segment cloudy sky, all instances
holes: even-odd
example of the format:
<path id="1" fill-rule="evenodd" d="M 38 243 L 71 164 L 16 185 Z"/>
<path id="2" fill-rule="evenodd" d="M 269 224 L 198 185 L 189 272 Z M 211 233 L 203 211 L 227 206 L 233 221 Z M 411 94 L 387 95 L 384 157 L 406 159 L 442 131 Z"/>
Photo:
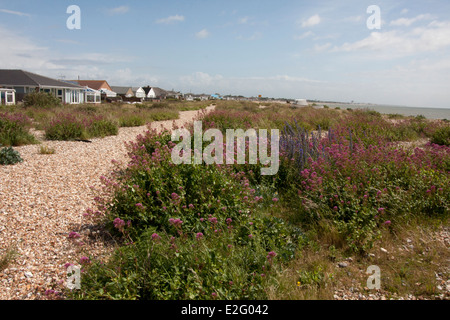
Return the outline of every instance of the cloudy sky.
<path id="1" fill-rule="evenodd" d="M 270 97 L 299 98 L 376 103 L 423 107 L 450 107 L 450 0 L 413 1 L 349 0 L 342 1 L 240 0 L 185 0 L 181 1 L 101 0 L 92 1 L 78 0 L 0 0 L 0 69 L 22 69 L 57 78 L 106 79 L 111 85 L 140 86 L 150 85 L 184 92 L 229 94 L 251 96 L 261 95 Z M 69 5 L 76 5 L 81 9 L 80 29 L 69 29 L 66 24 L 72 13 L 66 13 Z M 368 28 L 377 24 L 376 12 L 367 10 L 373 4 L 380 8 L 380 29 Z"/>

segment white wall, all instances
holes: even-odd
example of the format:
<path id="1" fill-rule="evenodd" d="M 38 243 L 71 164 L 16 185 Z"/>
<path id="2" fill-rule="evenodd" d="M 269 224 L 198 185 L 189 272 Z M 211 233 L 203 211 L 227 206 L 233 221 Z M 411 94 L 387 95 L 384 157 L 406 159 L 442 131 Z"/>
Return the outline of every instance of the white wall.
<path id="1" fill-rule="evenodd" d="M 136 92 L 136 97 L 139 98 L 145 98 L 146 96 L 145 91 L 141 88 L 139 88 Z"/>
<path id="2" fill-rule="evenodd" d="M 155 99 L 156 98 L 156 94 L 153 88 L 152 87 L 147 96 L 147 98 Z"/>

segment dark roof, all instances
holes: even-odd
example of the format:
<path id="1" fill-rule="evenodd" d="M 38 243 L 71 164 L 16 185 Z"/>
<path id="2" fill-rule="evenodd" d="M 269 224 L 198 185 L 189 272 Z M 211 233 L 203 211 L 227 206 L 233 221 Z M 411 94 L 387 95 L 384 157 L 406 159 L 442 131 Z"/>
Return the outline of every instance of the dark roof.
<path id="1" fill-rule="evenodd" d="M 128 93 L 130 90 L 133 91 L 131 87 L 114 86 L 110 86 L 112 90 L 113 91 L 120 95 L 123 94 L 123 95 L 128 94 Z"/>
<path id="2" fill-rule="evenodd" d="M 142 87 L 142 88 L 144 91 L 147 96 L 148 94 L 151 89 L 151 87 L 149 86 L 145 86 L 147 87 Z"/>
<path id="3" fill-rule="evenodd" d="M 160 97 L 165 96 L 169 93 L 165 90 L 157 87 L 153 87 L 153 89 L 157 97 Z"/>
<path id="4" fill-rule="evenodd" d="M 75 88 L 80 88 L 80 86 L 50 78 L 33 73 L 21 70 L 10 70 L 0 69 L 0 85 L 7 86 L 19 86 L 42 87 L 52 87 Z"/>

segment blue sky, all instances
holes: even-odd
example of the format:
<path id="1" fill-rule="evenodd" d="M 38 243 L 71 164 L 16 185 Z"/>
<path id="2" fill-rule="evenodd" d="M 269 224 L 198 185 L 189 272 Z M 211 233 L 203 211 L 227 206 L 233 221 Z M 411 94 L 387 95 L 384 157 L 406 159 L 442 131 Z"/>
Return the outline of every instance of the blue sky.
<path id="1" fill-rule="evenodd" d="M 359 0 L 331 1 L 325 0 L 309 1 L 227 0 L 142 1 L 134 0 L 95 1 L 73 0 L 68 1 L 22 0 L 8 1 L 0 0 L 0 68 L 18 68 L 57 78 L 105 79 L 112 85 L 137 86 L 151 85 L 184 92 L 229 94 L 251 96 L 261 95 L 270 97 L 299 98 L 376 103 L 423 107 L 450 107 L 450 0 L 422 1 L 395 1 Z M 69 5 L 78 5 L 81 10 L 81 30 L 69 30 L 65 24 L 70 15 L 66 12 Z M 366 11 L 370 5 L 377 5 L 381 10 L 381 29 L 369 29 L 366 22 L 373 14 Z"/>

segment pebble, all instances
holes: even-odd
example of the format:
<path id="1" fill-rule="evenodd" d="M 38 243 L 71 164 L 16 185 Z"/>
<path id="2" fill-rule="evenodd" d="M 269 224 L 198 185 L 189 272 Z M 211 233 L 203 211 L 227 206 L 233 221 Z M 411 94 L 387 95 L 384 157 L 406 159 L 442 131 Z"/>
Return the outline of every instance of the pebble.
<path id="1" fill-rule="evenodd" d="M 39 297 L 33 288 L 40 283 L 44 292 L 53 282 L 46 282 L 46 278 L 57 279 L 66 279 L 64 265 L 68 262 L 74 262 L 80 257 L 80 248 L 61 235 L 80 230 L 82 225 L 87 223 L 82 214 L 93 205 L 94 192 L 90 187 L 99 188 L 101 185 L 100 176 L 109 174 L 113 167 L 111 160 L 114 159 L 126 165 L 128 158 L 125 142 L 134 141 L 139 134 L 144 134 L 148 129 L 147 125 L 133 128 L 120 128 L 117 136 L 93 139 L 91 144 L 75 142 L 45 141 L 47 146 L 56 150 L 56 154 L 43 156 L 38 154 L 39 147 L 35 145 L 15 147 L 25 161 L 13 166 L 0 166 L 0 252 L 16 244 L 19 257 L 4 270 L 0 274 L 0 300 L 27 299 L 33 300 Z M 111 254 L 112 249 L 101 243 L 88 242 L 82 249 L 93 257 Z M 174 122 L 179 126 L 193 120 L 198 113 L 197 111 L 180 112 L 180 119 Z M 150 128 L 160 130 L 162 126 L 171 130 L 174 121 L 153 122 Z M 35 132 L 39 137 L 43 132 Z"/>

